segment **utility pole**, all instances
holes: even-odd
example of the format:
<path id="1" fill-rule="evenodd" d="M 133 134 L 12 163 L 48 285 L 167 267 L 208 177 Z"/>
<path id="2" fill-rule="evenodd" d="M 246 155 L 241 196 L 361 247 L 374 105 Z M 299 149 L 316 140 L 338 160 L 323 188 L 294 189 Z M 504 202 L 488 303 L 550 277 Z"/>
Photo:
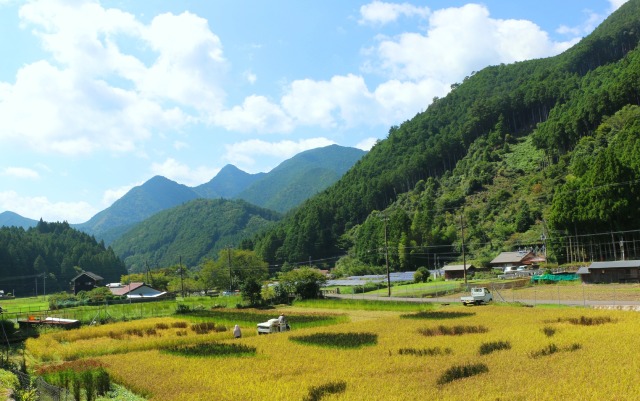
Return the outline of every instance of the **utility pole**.
<path id="1" fill-rule="evenodd" d="M 463 208 L 460 215 L 461 235 L 462 254 L 463 258 L 463 269 L 465 288 L 466 288 L 468 284 L 467 279 L 466 256 L 465 252 L 464 235 L 463 214 Z"/>
<path id="2" fill-rule="evenodd" d="M 181 256 L 179 256 L 179 265 L 181 284 L 182 297 L 184 300 L 185 294 L 184 290 L 183 273 L 184 273 L 181 261 Z"/>
<path id="3" fill-rule="evenodd" d="M 387 226 L 387 219 L 386 215 L 382 214 L 382 218 L 384 222 L 384 228 L 385 250 L 385 256 L 386 272 L 387 276 L 388 292 L 388 296 L 390 299 L 391 295 L 390 274 L 388 258 L 388 247 Z"/>
<path id="4" fill-rule="evenodd" d="M 231 255 L 231 247 L 229 246 L 227 246 L 228 262 L 229 276 L 230 280 L 230 284 L 229 291 L 232 292 L 233 290 L 233 279 L 232 274 Z"/>

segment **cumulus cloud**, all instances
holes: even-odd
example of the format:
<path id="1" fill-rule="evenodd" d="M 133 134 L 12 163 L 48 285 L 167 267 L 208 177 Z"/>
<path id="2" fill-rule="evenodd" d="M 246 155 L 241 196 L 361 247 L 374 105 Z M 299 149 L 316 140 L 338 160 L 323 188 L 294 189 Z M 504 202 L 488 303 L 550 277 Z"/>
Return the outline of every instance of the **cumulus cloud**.
<path id="1" fill-rule="evenodd" d="M 214 122 L 228 130 L 242 132 L 275 133 L 283 133 L 290 132 L 293 128 L 292 120 L 282 109 L 280 106 L 271 102 L 264 96 L 252 95 L 244 99 L 243 104 L 220 112 L 213 118 Z"/>
<path id="2" fill-rule="evenodd" d="M 105 208 L 110 206 L 116 201 L 124 196 L 131 189 L 136 186 L 142 185 L 144 183 L 140 182 L 139 183 L 108 189 L 104 192 L 102 200 L 102 204 Z"/>
<path id="3" fill-rule="evenodd" d="M 616 10 L 628 1 L 629 0 L 609 0 L 610 6 L 610 11 L 612 12 Z"/>
<path id="4" fill-rule="evenodd" d="M 37 179 L 41 177 L 38 172 L 32 169 L 21 167 L 7 167 L 2 171 L 2 175 L 16 178 L 25 179 Z"/>
<path id="5" fill-rule="evenodd" d="M 396 3 L 390 3 L 376 0 L 371 3 L 364 5 L 360 7 L 360 13 L 361 17 L 359 21 L 360 24 L 365 24 L 384 25 L 395 21 L 401 16 L 411 17 L 416 16 L 421 18 L 425 18 L 429 15 L 430 11 L 428 7 L 418 7 L 408 3 L 404 3 L 400 4 Z"/>
<path id="6" fill-rule="evenodd" d="M 0 191 L 0 210 L 10 210 L 22 216 L 36 220 L 41 218 L 46 221 L 66 221 L 70 223 L 81 223 L 90 219 L 98 211 L 86 202 L 52 202 L 45 197 L 26 197 L 18 195 L 15 191 Z"/>
<path id="7" fill-rule="evenodd" d="M 186 164 L 181 163 L 172 158 L 168 158 L 162 163 L 153 163 L 151 166 L 151 170 L 154 175 L 160 175 L 182 184 L 189 186 L 195 186 L 209 181 L 218 173 L 219 169 L 215 169 L 204 166 L 200 166 L 196 168 L 192 168 Z"/>
<path id="8" fill-rule="evenodd" d="M 224 159 L 246 171 L 252 170 L 256 158 L 260 156 L 266 156 L 273 157 L 281 161 L 289 158 L 303 151 L 331 145 L 336 143 L 333 141 L 323 137 L 303 139 L 297 141 L 286 140 L 277 142 L 269 142 L 255 139 L 236 143 L 225 146 L 226 150 Z"/>
<path id="9" fill-rule="evenodd" d="M 551 40 L 545 32 L 532 22 L 524 20 L 502 20 L 490 18 L 488 9 L 484 6 L 476 4 L 468 4 L 462 7 L 441 9 L 433 12 L 429 19 L 429 26 L 425 34 L 412 32 L 401 34 L 394 38 L 383 38 L 378 45 L 376 51 L 380 70 L 397 79 L 416 81 L 427 79 L 437 80 L 443 83 L 453 83 L 471 72 L 491 64 L 508 63 L 528 59 L 548 56 L 556 54 L 570 46 L 571 42 L 556 43 Z"/>
<path id="10" fill-rule="evenodd" d="M 370 137 L 360 141 L 357 145 L 356 143 L 355 148 L 362 149 L 360 150 L 368 151 L 377 143 L 378 139 L 379 138 Z"/>
<path id="11" fill-rule="evenodd" d="M 120 10 L 103 8 L 98 2 L 81 0 L 73 2 L 52 0 L 28 2 L 21 7 L 19 13 L 23 25 L 37 36 L 49 57 L 23 66 L 16 74 L 15 83 L 0 82 L 0 120 L 4 121 L 0 138 L 25 142 L 37 151 L 67 154 L 84 154 L 100 149 L 122 152 L 132 151 L 152 136 L 152 132 L 180 128 L 195 121 L 206 120 L 223 105 L 225 93 L 220 87 L 227 65 L 219 38 L 210 31 L 206 20 L 190 13 L 158 15 L 145 25 L 133 15 Z M 146 48 L 145 58 L 124 51 L 123 42 L 131 48 Z"/>

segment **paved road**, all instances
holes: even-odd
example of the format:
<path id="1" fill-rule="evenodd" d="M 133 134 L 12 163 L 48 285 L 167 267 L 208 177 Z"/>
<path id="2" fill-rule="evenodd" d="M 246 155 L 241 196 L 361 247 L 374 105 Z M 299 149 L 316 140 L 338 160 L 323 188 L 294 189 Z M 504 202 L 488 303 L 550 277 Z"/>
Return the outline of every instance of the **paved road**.
<path id="1" fill-rule="evenodd" d="M 552 300 L 538 299 L 534 300 L 524 299 L 519 299 L 515 302 L 532 306 L 544 304 L 553 304 L 573 306 L 608 307 L 614 307 L 624 309 L 640 309 L 640 301 L 614 301 L 566 300 Z M 349 294 L 327 294 L 325 298 L 352 299 L 360 299 L 382 301 L 395 301 L 421 303 L 460 303 L 460 296 L 446 296 L 434 298 L 391 297 L 372 295 L 365 295 L 361 294 L 357 295 Z M 505 301 L 510 302 L 507 298 Z"/>

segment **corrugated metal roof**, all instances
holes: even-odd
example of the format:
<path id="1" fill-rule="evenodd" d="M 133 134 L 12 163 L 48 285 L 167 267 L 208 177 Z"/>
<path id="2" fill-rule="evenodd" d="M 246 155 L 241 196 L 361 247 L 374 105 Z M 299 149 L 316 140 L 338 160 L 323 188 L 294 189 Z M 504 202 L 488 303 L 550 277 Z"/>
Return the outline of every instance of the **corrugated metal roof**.
<path id="1" fill-rule="evenodd" d="M 582 266 L 577 270 L 576 274 L 580 275 L 585 274 L 590 274 L 589 269 L 590 268 L 586 266 Z"/>
<path id="2" fill-rule="evenodd" d="M 464 265 L 448 265 L 443 268 L 444 271 L 464 271 Z M 475 268 L 476 267 L 471 264 L 467 264 L 466 267 L 467 271 L 468 270 L 471 268 Z"/>
<path id="3" fill-rule="evenodd" d="M 603 269 L 626 268 L 640 268 L 640 260 L 626 260 L 624 261 L 618 261 L 596 262 L 592 262 L 588 269 Z"/>
<path id="4" fill-rule="evenodd" d="M 491 264 L 510 263 L 519 263 L 526 257 L 532 253 L 530 252 L 502 252 L 495 258 L 490 262 Z"/>

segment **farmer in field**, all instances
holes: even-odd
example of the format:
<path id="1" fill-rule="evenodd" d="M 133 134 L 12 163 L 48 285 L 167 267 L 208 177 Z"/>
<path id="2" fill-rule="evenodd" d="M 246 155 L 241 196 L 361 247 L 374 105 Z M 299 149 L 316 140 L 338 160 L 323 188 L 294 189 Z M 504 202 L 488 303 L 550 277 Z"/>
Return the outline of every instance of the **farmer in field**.
<path id="1" fill-rule="evenodd" d="M 240 326 L 237 324 L 236 324 L 233 331 L 234 337 L 235 338 L 241 338 L 242 335 L 241 332 Z"/>

